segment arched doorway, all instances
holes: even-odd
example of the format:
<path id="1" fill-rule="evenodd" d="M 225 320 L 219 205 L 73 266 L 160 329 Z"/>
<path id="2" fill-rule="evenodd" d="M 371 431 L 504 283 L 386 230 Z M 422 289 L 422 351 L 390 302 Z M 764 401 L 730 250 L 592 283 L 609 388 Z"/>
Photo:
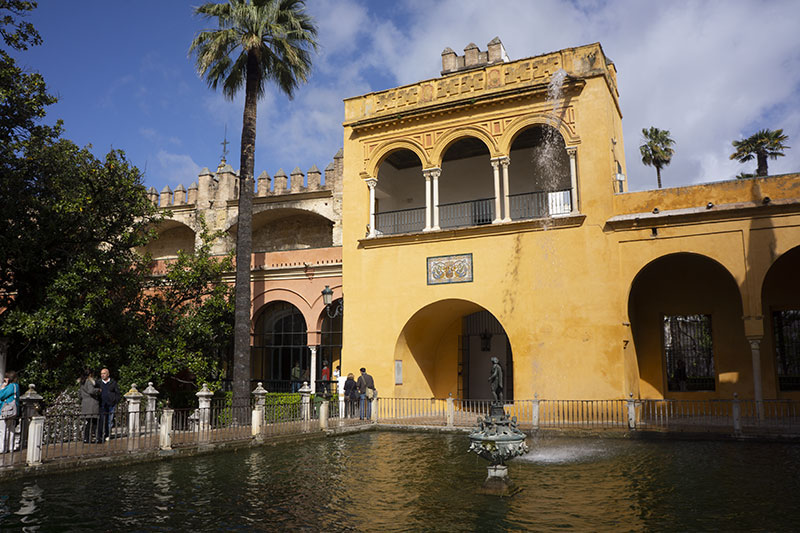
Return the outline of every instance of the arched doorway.
<path id="1" fill-rule="evenodd" d="M 320 343 L 318 346 L 318 355 L 319 367 L 317 370 L 317 376 L 321 376 L 322 364 L 327 362 L 331 371 L 331 379 L 333 379 L 333 372 L 341 363 L 343 318 L 343 310 L 342 299 L 340 298 L 331 302 L 329 309 L 334 310 L 342 310 L 335 313 L 334 317 L 328 316 L 327 309 L 323 311 L 320 332 Z M 347 371 L 355 373 L 355 369 L 350 369 Z"/>
<path id="2" fill-rule="evenodd" d="M 640 393 L 643 398 L 692 398 L 697 396 L 730 398 L 735 393 L 753 395 L 750 350 L 744 333 L 741 296 L 733 276 L 719 263 L 702 255 L 690 253 L 676 253 L 657 258 L 641 269 L 633 282 L 629 298 L 629 313 L 640 378 Z"/>
<path id="3" fill-rule="evenodd" d="M 264 306 L 256 322 L 253 341 L 251 371 L 253 384 L 259 381 L 264 382 L 264 387 L 271 392 L 289 392 L 300 387 L 297 381 L 292 381 L 292 369 L 297 365 L 300 369 L 300 381 L 308 381 L 310 356 L 307 346 L 307 329 L 306 322 L 301 312 L 292 304 L 282 301 L 274 301 Z"/>
<path id="4" fill-rule="evenodd" d="M 762 308 L 766 323 L 765 333 L 761 348 L 763 354 L 772 354 L 775 367 L 774 377 L 777 393 L 782 396 L 800 391 L 800 276 L 800 247 L 796 247 L 781 255 L 769 269 L 762 285 Z M 769 389 L 770 376 L 764 374 L 765 389 Z"/>
<path id="5" fill-rule="evenodd" d="M 503 326 L 491 312 L 476 303 L 458 299 L 446 299 L 428 305 L 416 312 L 406 323 L 398 337 L 395 349 L 395 397 L 424 397 L 445 398 L 451 394 L 456 398 L 488 400 L 491 396 L 488 380 L 491 368 L 491 357 L 498 357 L 504 372 L 504 396 L 507 401 L 513 400 L 514 390 L 514 374 L 511 344 Z"/>

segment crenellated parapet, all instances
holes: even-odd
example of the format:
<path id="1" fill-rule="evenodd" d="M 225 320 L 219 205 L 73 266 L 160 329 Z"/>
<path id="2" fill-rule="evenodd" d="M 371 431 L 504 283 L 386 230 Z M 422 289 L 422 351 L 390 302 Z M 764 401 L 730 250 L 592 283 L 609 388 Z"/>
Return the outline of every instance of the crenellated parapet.
<path id="1" fill-rule="evenodd" d="M 253 252 L 327 247 L 341 245 L 341 221 L 343 154 L 341 149 L 322 173 L 315 164 L 305 173 L 297 166 L 288 175 L 281 168 L 271 177 L 265 170 L 256 176 L 253 201 Z M 225 253 L 234 248 L 238 219 L 239 175 L 223 157 L 214 172 L 204 167 L 198 175 L 198 179 L 187 188 L 179 184 L 174 191 L 167 185 L 159 192 L 152 186 L 147 192 L 150 202 L 170 214 L 158 229 L 159 238 L 149 246 L 154 257 L 170 257 L 176 255 L 177 251 L 199 243 L 202 217 L 210 231 L 221 231 L 223 236 L 214 244 L 213 253 Z"/>

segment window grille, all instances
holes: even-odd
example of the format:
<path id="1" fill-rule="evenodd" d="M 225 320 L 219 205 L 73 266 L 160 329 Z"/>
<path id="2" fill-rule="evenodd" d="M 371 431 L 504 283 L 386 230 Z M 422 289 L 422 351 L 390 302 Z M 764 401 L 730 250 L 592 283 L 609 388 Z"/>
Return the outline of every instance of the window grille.
<path id="1" fill-rule="evenodd" d="M 715 376 L 712 339 L 711 315 L 685 315 L 683 316 L 663 316 L 663 329 L 664 349 L 666 361 L 668 391 L 715 391 Z"/>
<path id="2" fill-rule="evenodd" d="M 280 301 L 269 304 L 257 321 L 254 334 L 252 368 L 253 381 L 262 381 L 267 389 L 272 392 L 290 392 L 291 368 L 298 362 L 301 369 L 301 380 L 308 380 L 310 356 L 307 346 L 307 330 L 305 320 L 301 312 L 292 304 Z"/>
<path id="3" fill-rule="evenodd" d="M 773 326 L 774 330 L 779 388 L 783 391 L 791 391 L 800 390 L 800 309 L 773 311 Z"/>

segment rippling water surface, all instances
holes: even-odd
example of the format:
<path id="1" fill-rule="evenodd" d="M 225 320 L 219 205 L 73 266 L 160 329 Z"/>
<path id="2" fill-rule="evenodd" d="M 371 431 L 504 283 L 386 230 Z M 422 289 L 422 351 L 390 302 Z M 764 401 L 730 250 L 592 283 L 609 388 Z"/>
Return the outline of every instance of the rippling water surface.
<path id="1" fill-rule="evenodd" d="M 466 436 L 371 432 L 301 443 L 272 446 L 124 467 L 114 467 L 7 482 L 0 485 L 0 529 L 31 531 L 501 531 L 705 531 L 796 531 L 800 517 L 800 445 L 790 444 L 726 442 L 646 442 L 615 439 L 529 439 L 530 453 L 509 463 L 509 473 L 522 492 L 507 500 L 477 493 L 486 475 L 486 462 L 465 453 L 468 446 Z"/>

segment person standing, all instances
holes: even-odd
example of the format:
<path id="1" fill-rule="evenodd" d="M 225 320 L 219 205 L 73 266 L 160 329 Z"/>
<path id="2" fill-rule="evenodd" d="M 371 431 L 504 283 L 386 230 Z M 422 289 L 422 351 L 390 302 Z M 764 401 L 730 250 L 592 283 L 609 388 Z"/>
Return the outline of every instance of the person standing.
<path id="1" fill-rule="evenodd" d="M 292 393 L 297 392 L 301 387 L 301 371 L 299 362 L 296 361 L 293 366 L 291 370 L 291 389 Z"/>
<path id="2" fill-rule="evenodd" d="M 363 366 L 360 370 L 361 374 L 358 379 L 357 384 L 360 399 L 359 404 L 359 413 L 360 419 L 371 419 L 371 403 L 375 394 L 375 387 L 373 377 L 367 373 L 365 368 Z"/>
<path id="3" fill-rule="evenodd" d="M 84 430 L 83 443 L 94 442 L 97 431 L 97 426 L 100 413 L 100 399 L 101 391 L 97 384 L 92 371 L 87 368 L 83 374 L 83 380 L 80 387 L 81 405 L 81 416 L 84 420 Z"/>
<path id="4" fill-rule="evenodd" d="M 344 384 L 344 396 L 346 404 L 346 417 L 350 418 L 355 416 L 355 409 L 359 396 L 357 385 L 353 373 L 349 373 Z"/>
<path id="5" fill-rule="evenodd" d="M 110 371 L 106 368 L 102 368 L 100 375 L 101 379 L 98 384 L 100 391 L 100 423 L 98 427 L 98 441 L 109 440 L 114 421 L 114 415 L 116 406 L 121 396 L 117 382 L 110 377 Z"/>
<path id="6" fill-rule="evenodd" d="M 19 405 L 19 387 L 17 383 L 17 376 L 15 371 L 7 371 L 0 387 L 0 453 L 4 453 L 14 448 L 15 450 L 19 448 L 18 442 L 15 442 L 15 431 L 18 417 L 20 412 Z"/>
<path id="7" fill-rule="evenodd" d="M 330 376 L 330 369 L 326 360 L 322 362 L 321 379 L 322 383 L 323 393 L 327 394 L 329 392 Z"/>

